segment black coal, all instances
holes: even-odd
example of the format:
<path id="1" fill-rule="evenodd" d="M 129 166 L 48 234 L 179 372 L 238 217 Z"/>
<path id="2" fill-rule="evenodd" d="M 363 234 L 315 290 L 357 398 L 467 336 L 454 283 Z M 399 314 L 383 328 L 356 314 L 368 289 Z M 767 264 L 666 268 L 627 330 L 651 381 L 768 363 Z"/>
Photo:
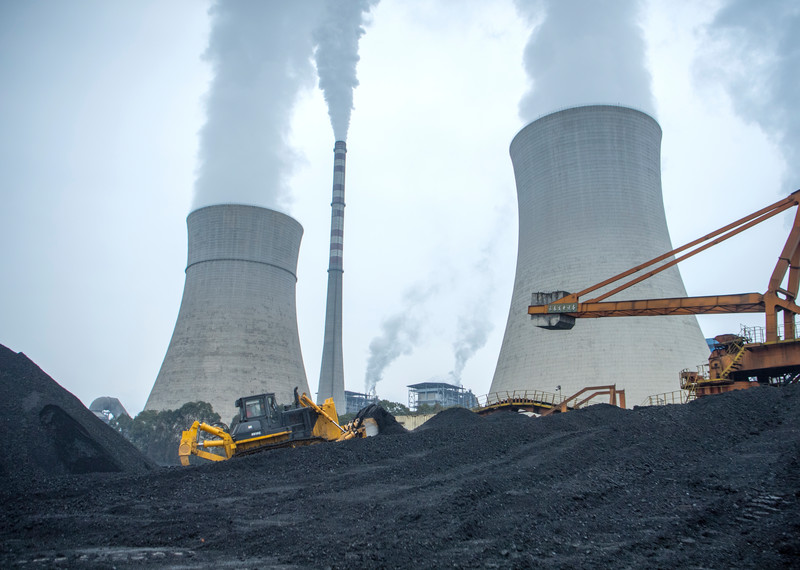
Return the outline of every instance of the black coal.
<path id="1" fill-rule="evenodd" d="M 763 387 L 704 398 L 687 405 L 623 410 L 605 405 L 540 419 L 502 412 L 484 418 L 462 409 L 445 410 L 416 431 L 296 449 L 284 449 L 197 467 L 50 476 L 43 485 L 5 494 L 0 528 L 3 566 L 231 568 L 298 568 L 585 567 L 669 568 L 797 567 L 800 560 L 800 386 Z"/>
<path id="2" fill-rule="evenodd" d="M 74 396 L 65 390 L 24 355 L 0 345 L 0 428 L 7 444 L 0 458 L 0 468 L 5 484 L 10 491 L 38 490 L 55 476 L 101 472 L 148 473 L 156 467 L 131 444 L 94 415 Z"/>

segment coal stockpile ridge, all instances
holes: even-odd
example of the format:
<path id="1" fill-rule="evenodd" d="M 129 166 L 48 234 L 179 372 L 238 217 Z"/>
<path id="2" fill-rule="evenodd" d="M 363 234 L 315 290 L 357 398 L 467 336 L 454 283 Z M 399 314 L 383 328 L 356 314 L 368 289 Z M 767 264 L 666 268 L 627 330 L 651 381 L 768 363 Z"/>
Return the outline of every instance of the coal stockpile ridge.
<path id="1" fill-rule="evenodd" d="M 7 443 L 0 458 L 0 473 L 7 485 L 3 492 L 17 492 L 24 488 L 38 489 L 54 477 L 102 472 L 147 473 L 155 466 L 131 444 L 92 413 L 74 396 L 65 390 L 22 353 L 17 353 L 0 344 L 0 428 Z"/>
<path id="2" fill-rule="evenodd" d="M 459 407 L 453 407 L 441 411 L 417 428 L 416 432 L 426 431 L 430 429 L 442 428 L 447 429 L 458 429 L 473 425 L 477 422 L 481 421 L 481 417 L 469 410 Z"/>
<path id="3" fill-rule="evenodd" d="M 800 556 L 800 385 L 781 388 L 759 388 L 708 397 L 687 405 L 623 410 L 604 405 L 539 419 L 508 412 L 481 417 L 464 410 L 448 410 L 433 418 L 425 430 L 263 453 L 199 467 L 164 469 L 146 476 L 90 480 L 92 476 L 64 482 L 63 487 L 9 501 L 0 519 L 1 563 L 23 565 L 35 560 L 92 567 L 156 567 L 409 568 L 472 567 L 729 568 L 796 567 Z"/>
<path id="4" fill-rule="evenodd" d="M 406 433 L 407 430 L 398 422 L 394 416 L 389 413 L 382 407 L 376 404 L 372 404 L 360 410 L 356 417 L 356 423 L 363 418 L 371 418 L 375 420 L 379 430 L 379 435 L 393 435 L 402 433 Z"/>

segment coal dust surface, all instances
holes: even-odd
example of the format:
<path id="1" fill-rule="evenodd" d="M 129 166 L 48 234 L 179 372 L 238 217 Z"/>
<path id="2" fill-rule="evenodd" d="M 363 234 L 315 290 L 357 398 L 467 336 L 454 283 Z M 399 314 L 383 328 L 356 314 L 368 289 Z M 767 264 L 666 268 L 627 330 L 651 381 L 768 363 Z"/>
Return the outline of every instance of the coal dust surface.
<path id="1" fill-rule="evenodd" d="M 14 493 L 39 490 L 46 487 L 55 476 L 106 472 L 147 473 L 157 467 L 131 444 L 92 413 L 74 396 L 65 390 L 22 353 L 17 353 L 0 344 L 0 427 L 5 444 L 0 455 L 0 474 L 7 491 Z"/>
<path id="2" fill-rule="evenodd" d="M 416 431 L 293 449 L 282 449 L 201 466 L 147 470 L 74 469 L 18 491 L 3 490 L 1 567 L 158 568 L 525 568 L 541 566 L 560 568 L 787 568 L 800 566 L 800 385 L 763 387 L 704 398 L 688 405 L 623 409 L 602 405 L 540 419 L 509 412 L 480 417 L 464 409 L 447 409 Z M 71 433 L 69 423 L 55 414 L 43 423 Z M 27 454 L 24 439 L 6 448 L 6 454 Z M 75 449 L 67 437 L 67 449 L 46 452 L 60 457 Z M 13 462 L 4 462 L 3 470 L 14 470 Z"/>

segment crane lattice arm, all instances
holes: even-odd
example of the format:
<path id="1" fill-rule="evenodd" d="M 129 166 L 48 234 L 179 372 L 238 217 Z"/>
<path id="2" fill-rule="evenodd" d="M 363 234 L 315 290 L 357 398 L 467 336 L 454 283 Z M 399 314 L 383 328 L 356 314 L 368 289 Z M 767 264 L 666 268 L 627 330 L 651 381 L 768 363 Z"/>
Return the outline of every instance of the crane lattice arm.
<path id="1" fill-rule="evenodd" d="M 791 231 L 764 293 L 624 301 L 603 301 L 609 297 L 659 273 L 776 215 L 800 204 L 800 189 L 782 200 L 682 246 L 574 294 L 564 294 L 550 303 L 530 305 L 527 312 L 532 316 L 563 315 L 573 318 L 591 318 L 615 316 L 677 315 L 742 313 L 766 313 L 766 342 L 778 341 L 777 312 L 782 311 L 785 338 L 794 338 L 794 316 L 800 313 L 800 307 L 796 303 L 800 281 L 800 208 L 798 208 Z M 651 268 L 653 268 L 587 301 L 580 301 L 582 297 Z M 787 289 L 781 287 L 788 271 Z M 545 327 L 548 328 L 571 328 L 571 325 Z"/>

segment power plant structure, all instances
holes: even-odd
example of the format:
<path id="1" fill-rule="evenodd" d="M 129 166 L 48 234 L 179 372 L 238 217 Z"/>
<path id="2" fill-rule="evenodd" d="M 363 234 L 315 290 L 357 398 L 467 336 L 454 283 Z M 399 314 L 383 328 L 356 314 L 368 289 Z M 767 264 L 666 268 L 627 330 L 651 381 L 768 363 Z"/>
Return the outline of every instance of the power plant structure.
<path id="1" fill-rule="evenodd" d="M 274 210 L 249 205 L 223 204 L 196 209 L 187 216 L 188 238 L 188 257 L 184 292 L 175 328 L 161 368 L 144 410 L 176 409 L 188 402 L 207 401 L 226 423 L 237 413 L 234 403 L 237 397 L 273 392 L 279 404 L 293 403 L 295 386 L 300 392 L 309 392 L 299 339 L 296 310 L 296 275 L 299 250 L 303 229 L 295 219 Z"/>
<path id="2" fill-rule="evenodd" d="M 316 403 L 321 404 L 328 398 L 333 398 L 337 410 L 344 414 L 347 407 L 344 385 L 342 334 L 342 310 L 343 242 L 345 198 L 345 179 L 346 145 L 345 141 L 335 141 L 334 158 L 331 225 L 326 315 L 319 385 Z"/>
<path id="3" fill-rule="evenodd" d="M 653 118 L 637 110 L 616 106 L 596 105 L 566 109 L 540 118 L 523 128 L 512 140 L 510 151 L 517 186 L 519 213 L 519 239 L 515 282 L 507 324 L 490 392 L 529 390 L 557 391 L 566 397 L 589 385 L 612 384 L 626 391 L 628 405 L 637 405 L 651 395 L 679 390 L 679 371 L 706 363 L 709 352 L 695 316 L 626 317 L 603 319 L 578 319 L 572 330 L 546 330 L 533 325 L 527 311 L 534 294 L 560 291 L 577 292 L 672 249 L 663 204 L 660 171 L 661 128 Z M 676 266 L 613 296 L 611 300 L 682 297 L 687 294 Z"/>

